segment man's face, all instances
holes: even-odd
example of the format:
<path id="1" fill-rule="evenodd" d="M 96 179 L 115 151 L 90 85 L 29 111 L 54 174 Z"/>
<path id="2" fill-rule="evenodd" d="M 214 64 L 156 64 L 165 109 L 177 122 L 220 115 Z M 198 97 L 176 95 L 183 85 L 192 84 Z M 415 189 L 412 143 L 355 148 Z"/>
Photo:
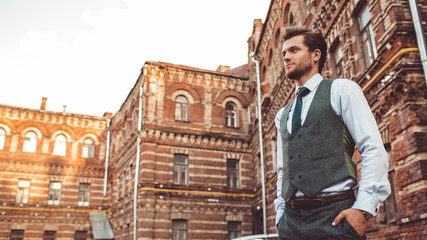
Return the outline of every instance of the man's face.
<path id="1" fill-rule="evenodd" d="M 302 76 L 308 73 L 312 70 L 313 66 L 311 53 L 308 48 L 303 42 L 305 36 L 299 35 L 291 38 L 285 41 L 283 45 L 282 52 L 283 59 L 285 67 L 285 73 L 287 78 L 295 80 L 300 80 Z"/>

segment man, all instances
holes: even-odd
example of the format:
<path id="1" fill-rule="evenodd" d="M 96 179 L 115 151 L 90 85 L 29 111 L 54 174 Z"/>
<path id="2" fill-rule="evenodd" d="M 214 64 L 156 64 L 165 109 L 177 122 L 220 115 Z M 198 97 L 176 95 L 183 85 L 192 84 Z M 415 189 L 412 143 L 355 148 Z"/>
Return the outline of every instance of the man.
<path id="1" fill-rule="evenodd" d="M 366 239 L 365 234 L 369 218 L 376 215 L 381 202 L 385 200 L 390 193 L 390 186 L 387 179 L 388 159 L 373 115 L 360 87 L 355 82 L 346 79 L 324 80 L 320 74 L 326 60 L 327 44 L 322 36 L 307 29 L 291 28 L 285 30 L 283 37 L 284 42 L 282 51 L 286 77 L 296 82 L 296 99 L 278 112 L 275 121 L 277 129 L 277 170 L 278 176 L 275 206 L 277 212 L 276 221 L 280 239 Z M 356 145 L 361 155 L 361 178 L 358 186 L 356 166 L 351 159 Z M 359 186 L 356 199 L 353 189 Z"/>

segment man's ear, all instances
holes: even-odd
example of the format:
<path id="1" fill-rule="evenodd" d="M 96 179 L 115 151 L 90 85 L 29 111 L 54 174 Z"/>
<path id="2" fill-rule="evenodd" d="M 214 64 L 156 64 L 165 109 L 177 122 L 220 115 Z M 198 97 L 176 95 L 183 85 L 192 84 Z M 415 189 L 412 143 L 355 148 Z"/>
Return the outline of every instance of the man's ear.
<path id="1" fill-rule="evenodd" d="M 318 49 L 316 49 L 312 52 L 313 56 L 313 60 L 316 62 L 318 62 L 320 59 L 321 55 L 321 51 Z"/>

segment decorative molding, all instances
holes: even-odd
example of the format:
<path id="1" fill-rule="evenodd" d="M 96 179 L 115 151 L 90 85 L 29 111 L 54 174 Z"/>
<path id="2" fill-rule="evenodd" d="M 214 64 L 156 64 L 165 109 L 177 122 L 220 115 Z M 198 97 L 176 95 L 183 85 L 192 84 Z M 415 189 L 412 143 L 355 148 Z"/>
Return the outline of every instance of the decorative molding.
<path id="1" fill-rule="evenodd" d="M 225 217 L 225 218 L 227 222 L 232 221 L 234 221 L 243 222 L 244 218 L 244 217 L 243 213 L 227 212 L 227 213 Z"/>
<path id="2" fill-rule="evenodd" d="M 176 219 L 181 219 L 188 220 L 190 219 L 190 215 L 192 214 L 188 213 L 185 213 L 181 211 L 174 210 L 170 210 L 172 211 L 170 214 L 170 218 L 171 220 Z"/>
<path id="3" fill-rule="evenodd" d="M 219 147 L 228 148 L 233 148 L 240 151 L 247 151 L 248 147 L 248 143 L 247 143 L 242 140 L 237 140 L 224 138 L 208 137 L 192 134 L 184 134 L 180 133 L 164 132 L 157 130 L 146 129 L 141 131 L 141 137 L 145 138 L 149 138 L 158 140 L 167 141 L 167 144 L 177 145 L 185 144 L 188 148 L 195 147 L 199 148 L 204 147 L 209 147 L 209 146 L 217 148 Z M 187 145 L 192 143 L 192 146 Z"/>

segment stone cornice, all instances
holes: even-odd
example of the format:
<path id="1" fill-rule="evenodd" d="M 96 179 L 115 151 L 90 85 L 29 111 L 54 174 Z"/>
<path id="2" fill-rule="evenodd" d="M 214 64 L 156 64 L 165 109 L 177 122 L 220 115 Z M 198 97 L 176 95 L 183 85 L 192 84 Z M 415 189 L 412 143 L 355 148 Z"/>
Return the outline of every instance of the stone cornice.
<path id="1" fill-rule="evenodd" d="M 246 93 L 249 92 L 250 86 L 250 82 L 246 79 L 227 75 L 223 75 L 203 72 L 193 72 L 192 70 L 182 69 L 173 67 L 169 67 L 165 70 L 163 69 L 159 69 L 160 75 L 163 76 L 168 75 L 167 80 L 177 82 L 182 82 L 187 83 L 193 85 L 197 85 L 207 87 L 211 87 L 233 90 Z"/>
<path id="2" fill-rule="evenodd" d="M 9 159 L 0 159 L 0 171 L 19 172 L 19 175 L 28 175 L 29 180 L 32 175 L 43 174 L 56 174 L 65 176 L 92 177 L 103 177 L 104 169 L 101 165 L 97 166 L 83 165 L 67 165 L 59 164 L 48 162 L 39 162 L 17 161 L 12 161 Z"/>
<path id="3" fill-rule="evenodd" d="M 26 121 L 33 121 L 48 124 L 65 124 L 71 127 L 80 127 L 84 128 L 89 127 L 93 129 L 103 130 L 106 126 L 107 118 L 84 115 L 54 112 L 24 108 L 8 106 L 6 105 L 0 105 L 0 118 L 6 118 L 11 120 Z"/>
<path id="4" fill-rule="evenodd" d="M 176 133 L 150 129 L 146 129 L 141 131 L 140 135 L 143 139 L 142 138 L 142 143 L 146 142 L 147 140 L 151 139 L 155 141 L 162 141 L 162 143 L 166 145 L 170 145 L 183 146 L 193 148 L 197 148 L 216 149 L 220 151 L 225 150 L 230 150 L 242 152 L 246 152 L 248 149 L 248 143 L 243 140 L 229 138 L 218 136 L 205 136 L 194 134 Z"/>

